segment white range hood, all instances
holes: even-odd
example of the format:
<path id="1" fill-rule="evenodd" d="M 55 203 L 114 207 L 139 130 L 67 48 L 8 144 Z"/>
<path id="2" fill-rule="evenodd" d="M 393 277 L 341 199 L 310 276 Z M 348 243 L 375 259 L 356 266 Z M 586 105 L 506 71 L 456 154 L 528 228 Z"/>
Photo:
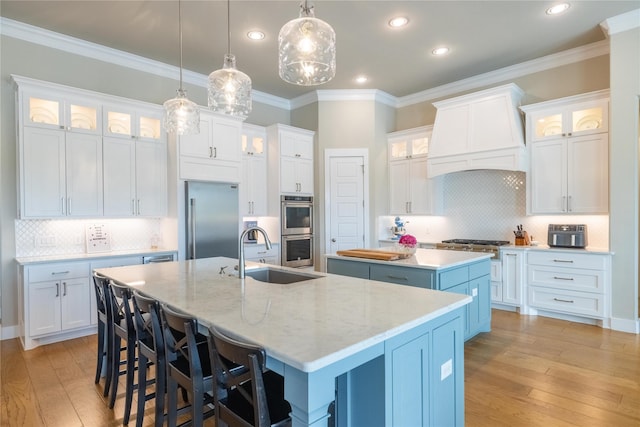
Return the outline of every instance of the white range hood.
<path id="1" fill-rule="evenodd" d="M 427 163 L 428 167 L 428 176 L 432 177 L 448 173 L 468 170 L 491 169 L 525 171 L 527 164 L 522 122 L 518 107 L 524 93 L 515 83 L 502 86 L 434 103 L 437 110 Z"/>

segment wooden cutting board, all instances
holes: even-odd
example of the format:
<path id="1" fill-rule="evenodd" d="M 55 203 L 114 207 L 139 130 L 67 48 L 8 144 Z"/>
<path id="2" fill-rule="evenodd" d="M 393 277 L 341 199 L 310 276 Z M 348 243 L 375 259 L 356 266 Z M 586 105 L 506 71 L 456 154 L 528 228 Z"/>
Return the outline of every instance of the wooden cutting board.
<path id="1" fill-rule="evenodd" d="M 344 256 L 364 258 L 390 261 L 395 260 L 402 258 L 402 254 L 395 252 L 385 251 L 370 249 L 350 249 L 348 250 L 340 250 L 336 252 L 339 255 Z"/>

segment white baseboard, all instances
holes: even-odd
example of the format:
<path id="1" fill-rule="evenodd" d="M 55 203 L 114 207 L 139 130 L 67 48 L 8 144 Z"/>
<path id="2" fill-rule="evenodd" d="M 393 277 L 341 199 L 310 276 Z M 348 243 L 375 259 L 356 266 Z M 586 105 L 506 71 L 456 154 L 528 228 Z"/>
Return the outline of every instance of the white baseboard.
<path id="1" fill-rule="evenodd" d="M 0 339 L 3 340 L 18 338 L 20 334 L 19 333 L 19 325 L 8 326 L 4 326 L 0 325 Z"/>
<path id="2" fill-rule="evenodd" d="M 615 318 L 611 318 L 611 329 L 618 331 L 627 332 L 629 333 L 640 334 L 640 319 L 635 320 Z"/>

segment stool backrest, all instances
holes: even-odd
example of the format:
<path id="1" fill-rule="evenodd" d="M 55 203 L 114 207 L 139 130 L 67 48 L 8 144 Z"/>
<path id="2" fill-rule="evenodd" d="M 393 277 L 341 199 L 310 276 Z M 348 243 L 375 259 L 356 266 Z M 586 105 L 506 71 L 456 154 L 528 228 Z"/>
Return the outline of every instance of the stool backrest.
<path id="1" fill-rule="evenodd" d="M 212 367 L 218 382 L 218 387 L 214 387 L 214 400 L 216 404 L 216 416 L 230 426 L 271 426 L 269 410 L 267 403 L 267 395 L 262 374 L 266 369 L 266 354 L 264 349 L 255 345 L 235 340 L 221 333 L 218 329 L 211 327 L 209 331 L 209 348 Z M 235 389 L 240 393 L 253 410 L 253 417 L 235 413 L 233 409 L 225 404 L 224 398 L 230 391 Z M 251 381 L 251 387 L 241 387 L 249 381 Z M 219 394 L 222 389 L 225 395 Z M 254 423 L 248 423 L 247 418 Z"/>
<path id="2" fill-rule="evenodd" d="M 111 310 L 111 319 L 115 327 L 128 331 L 132 333 L 135 331 L 131 302 L 131 291 L 129 287 L 121 285 L 111 282 L 108 287 L 107 295 Z M 124 321 L 124 327 L 122 322 L 122 321 Z"/>
<path id="3" fill-rule="evenodd" d="M 97 308 L 98 316 L 99 320 L 106 323 L 108 318 L 107 307 L 107 296 L 106 294 L 109 283 L 109 279 L 94 272 L 93 274 L 94 292 L 95 290 Z"/>
<path id="4" fill-rule="evenodd" d="M 160 317 L 160 304 L 157 300 L 142 294 L 137 291 L 133 291 L 134 325 L 136 332 L 139 346 L 145 346 L 149 352 L 164 355 L 164 341 Z"/>
<path id="5" fill-rule="evenodd" d="M 198 324 L 195 318 L 179 311 L 165 304 L 161 304 L 161 310 L 162 324 L 167 362 L 170 366 L 172 361 L 183 358 L 187 360 L 189 368 L 188 376 L 195 380 L 201 381 L 203 377 L 203 372 L 202 365 L 197 348 L 197 344 Z"/>

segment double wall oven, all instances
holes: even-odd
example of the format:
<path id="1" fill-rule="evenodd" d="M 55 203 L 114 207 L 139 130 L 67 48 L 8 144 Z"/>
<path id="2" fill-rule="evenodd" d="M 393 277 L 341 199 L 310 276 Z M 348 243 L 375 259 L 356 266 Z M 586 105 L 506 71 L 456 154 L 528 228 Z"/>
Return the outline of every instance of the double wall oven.
<path id="1" fill-rule="evenodd" d="M 313 266 L 313 196 L 301 196 L 281 195 L 281 255 L 282 265 L 290 267 L 304 267 Z"/>

